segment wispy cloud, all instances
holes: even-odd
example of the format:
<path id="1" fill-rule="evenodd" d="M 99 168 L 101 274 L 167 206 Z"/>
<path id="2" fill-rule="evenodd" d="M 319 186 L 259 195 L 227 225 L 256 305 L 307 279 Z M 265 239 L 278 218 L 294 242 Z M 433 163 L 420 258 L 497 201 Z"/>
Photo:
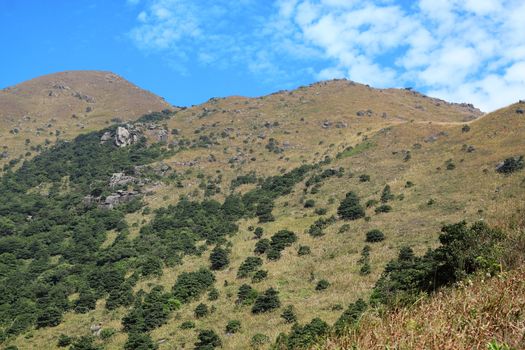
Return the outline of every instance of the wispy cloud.
<path id="1" fill-rule="evenodd" d="M 522 19 L 525 3 L 520 0 L 421 0 L 407 3 L 393 0 L 278 0 L 271 4 L 253 0 L 230 1 L 222 0 L 148 0 L 137 17 L 137 26 L 129 33 L 137 46 L 147 51 L 157 51 L 167 55 L 180 66 L 191 66 L 195 63 L 226 69 L 236 67 L 269 80 L 288 81 L 305 74 L 318 79 L 345 77 L 375 86 L 413 86 L 432 95 L 454 101 L 469 101 L 486 110 L 491 110 L 508 104 L 525 94 L 525 23 Z"/>

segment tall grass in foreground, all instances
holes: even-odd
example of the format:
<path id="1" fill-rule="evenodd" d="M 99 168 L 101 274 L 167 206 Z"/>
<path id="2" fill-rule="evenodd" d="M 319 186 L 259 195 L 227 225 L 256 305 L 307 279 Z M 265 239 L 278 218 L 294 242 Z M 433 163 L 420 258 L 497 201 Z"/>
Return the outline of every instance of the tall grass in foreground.
<path id="1" fill-rule="evenodd" d="M 504 270 L 497 276 L 491 277 L 482 273 L 463 280 L 452 287 L 443 289 L 428 297 L 424 297 L 410 306 L 389 311 L 381 311 L 373 308 L 363 315 L 358 325 L 341 337 L 330 337 L 314 349 L 338 350 L 349 349 L 363 350 L 376 349 L 404 350 L 409 349 L 452 349 L 456 350 L 471 349 L 525 349 L 525 208 L 523 204 L 510 203 L 500 208 L 504 214 L 497 219 L 489 220 L 492 225 L 506 231 L 507 237 L 503 244 L 504 253 L 500 264 Z"/>

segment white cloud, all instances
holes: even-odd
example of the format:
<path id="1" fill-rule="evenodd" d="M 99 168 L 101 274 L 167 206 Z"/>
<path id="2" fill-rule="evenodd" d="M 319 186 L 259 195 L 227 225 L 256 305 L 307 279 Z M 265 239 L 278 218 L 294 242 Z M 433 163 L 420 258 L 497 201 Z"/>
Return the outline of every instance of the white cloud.
<path id="1" fill-rule="evenodd" d="M 222 67 L 242 66 L 248 71 L 269 78 L 292 80 L 304 73 L 319 79 L 345 77 L 379 87 L 410 85 L 430 94 L 456 102 L 472 102 L 486 111 L 495 109 L 523 97 L 525 90 L 525 3 L 521 0 L 418 0 L 409 5 L 405 2 L 393 0 L 275 0 L 272 6 L 253 0 L 232 1 L 222 0 L 149 0 L 148 5 L 139 13 L 137 26 L 129 33 L 137 45 L 146 50 L 160 50 L 180 65 L 193 59 L 201 64 Z"/>

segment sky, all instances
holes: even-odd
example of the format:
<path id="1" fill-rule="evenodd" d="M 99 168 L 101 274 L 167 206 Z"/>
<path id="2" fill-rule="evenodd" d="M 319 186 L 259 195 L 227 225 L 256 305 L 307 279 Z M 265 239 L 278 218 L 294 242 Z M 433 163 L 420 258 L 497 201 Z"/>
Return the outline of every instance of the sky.
<path id="1" fill-rule="evenodd" d="M 525 98 L 525 0 L 200 0 L 0 0 L 0 89 L 38 76 L 64 70 L 102 70 L 113 71 L 134 83 L 161 96 L 174 105 L 185 106 L 202 103 L 210 98 L 234 95 L 257 96 L 333 78 L 345 78 L 376 87 L 411 87 L 428 95 L 454 102 L 468 102 L 488 112 Z"/>

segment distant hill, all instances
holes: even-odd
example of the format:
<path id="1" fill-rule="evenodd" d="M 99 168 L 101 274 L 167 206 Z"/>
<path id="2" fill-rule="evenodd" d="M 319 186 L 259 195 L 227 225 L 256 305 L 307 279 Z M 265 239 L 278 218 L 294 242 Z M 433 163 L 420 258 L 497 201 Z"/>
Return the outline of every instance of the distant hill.
<path id="1" fill-rule="evenodd" d="M 25 154 L 30 151 L 30 146 L 44 143 L 46 139 L 50 142 L 54 142 L 56 138 L 70 139 L 80 133 L 101 128 L 112 120 L 132 120 L 146 113 L 171 108 L 170 104 L 159 97 L 136 86 L 114 73 L 101 71 L 68 71 L 43 76 L 0 90 L 0 155 L 0 165 Z"/>

